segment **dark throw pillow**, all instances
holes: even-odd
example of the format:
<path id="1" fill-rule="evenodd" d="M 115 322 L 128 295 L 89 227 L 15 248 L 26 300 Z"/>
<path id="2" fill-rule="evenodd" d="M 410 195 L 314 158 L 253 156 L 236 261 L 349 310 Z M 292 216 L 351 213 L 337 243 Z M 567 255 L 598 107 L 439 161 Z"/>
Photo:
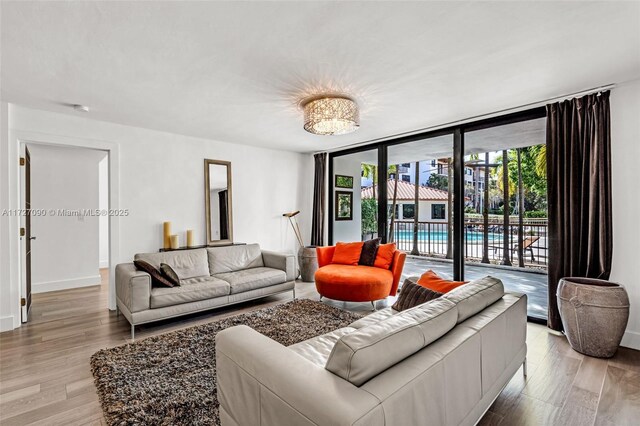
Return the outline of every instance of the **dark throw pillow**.
<path id="1" fill-rule="evenodd" d="M 171 266 L 167 264 L 163 263 L 160 264 L 160 269 L 164 277 L 166 278 L 172 283 L 176 286 L 180 286 L 180 279 L 177 274 Z"/>
<path id="2" fill-rule="evenodd" d="M 376 258 L 378 248 L 380 244 L 380 238 L 375 238 L 377 239 L 372 239 L 364 242 L 360 257 L 358 264 L 366 266 L 373 266 Z"/>
<path id="3" fill-rule="evenodd" d="M 444 294 L 419 285 L 408 279 L 406 279 L 401 289 L 400 295 L 392 307 L 395 311 L 402 311 L 424 303 L 442 296 Z"/>
<path id="4" fill-rule="evenodd" d="M 174 284 L 170 282 L 167 278 L 162 275 L 161 272 L 152 265 L 145 261 L 139 260 L 134 260 L 134 264 L 138 270 L 143 271 L 147 273 L 151 276 L 153 286 L 168 287 L 174 287 Z"/>

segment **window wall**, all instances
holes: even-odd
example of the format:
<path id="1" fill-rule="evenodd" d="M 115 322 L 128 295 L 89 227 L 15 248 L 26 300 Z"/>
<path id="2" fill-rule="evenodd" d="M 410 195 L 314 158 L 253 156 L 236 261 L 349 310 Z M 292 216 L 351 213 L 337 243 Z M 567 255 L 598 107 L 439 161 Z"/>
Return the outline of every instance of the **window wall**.
<path id="1" fill-rule="evenodd" d="M 403 276 L 419 275 L 429 269 L 454 280 L 468 280 L 488 275 L 496 276 L 502 279 L 507 290 L 526 292 L 529 296 L 529 316 L 533 321 L 546 317 L 546 234 L 538 219 L 545 214 L 546 186 L 537 187 L 535 195 L 529 184 L 544 182 L 543 178 L 531 176 L 531 159 L 534 153 L 543 159 L 546 121 L 544 107 L 410 136 L 392 139 L 362 147 L 330 153 L 329 168 L 331 179 L 329 242 L 367 240 L 378 236 L 384 242 L 395 242 L 398 248 L 409 254 Z M 352 188 L 336 187 L 337 176 L 354 176 Z M 504 188 L 501 182 L 505 156 L 508 194 L 500 193 Z M 517 192 L 512 187 L 524 184 L 513 177 L 526 174 L 525 187 Z M 509 222 L 507 232 L 504 224 L 505 204 Z M 518 158 L 528 161 L 525 170 Z M 489 214 L 489 225 L 485 225 L 485 214 Z M 544 165 L 538 165 L 538 172 L 544 171 Z M 503 261 L 507 256 L 511 264 Z"/>

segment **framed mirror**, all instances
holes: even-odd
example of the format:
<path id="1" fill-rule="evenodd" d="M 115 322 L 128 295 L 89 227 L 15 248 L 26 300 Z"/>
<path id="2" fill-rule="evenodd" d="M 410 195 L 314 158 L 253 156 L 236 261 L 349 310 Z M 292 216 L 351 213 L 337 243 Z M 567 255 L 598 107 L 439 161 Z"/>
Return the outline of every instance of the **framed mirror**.
<path id="1" fill-rule="evenodd" d="M 224 161 L 205 159 L 204 167 L 205 169 L 205 213 L 206 219 L 207 241 L 207 245 L 214 245 L 229 244 L 233 242 L 232 229 L 232 185 L 231 162 Z"/>

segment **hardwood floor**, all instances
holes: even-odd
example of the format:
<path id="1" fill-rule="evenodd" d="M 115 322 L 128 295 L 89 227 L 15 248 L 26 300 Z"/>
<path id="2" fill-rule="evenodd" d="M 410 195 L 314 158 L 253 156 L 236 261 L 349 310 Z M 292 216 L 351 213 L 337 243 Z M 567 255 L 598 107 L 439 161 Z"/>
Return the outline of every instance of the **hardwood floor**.
<path id="1" fill-rule="evenodd" d="M 34 295 L 31 322 L 18 329 L 0 334 L 0 422 L 3 426 L 32 424 L 41 425 L 98 425 L 104 422 L 89 366 L 89 357 L 99 349 L 123 344 L 129 341 L 129 325 L 123 317 L 107 310 L 107 271 L 103 270 L 103 285 Z M 586 357 L 572 350 L 563 336 L 550 331 L 544 326 L 528 324 L 528 377 L 517 373 L 482 420 L 480 425 L 586 425 L 603 426 L 636 424 L 640 416 L 640 352 L 623 348 L 610 361 Z M 136 328 L 136 340 L 182 328 L 209 322 L 239 313 L 262 308 L 290 300 L 291 295 L 287 293 L 176 320 L 166 321 Z M 318 298 L 313 283 L 299 283 L 295 286 L 298 297 Z M 330 302 L 336 306 L 357 311 L 369 311 L 370 304 Z"/>

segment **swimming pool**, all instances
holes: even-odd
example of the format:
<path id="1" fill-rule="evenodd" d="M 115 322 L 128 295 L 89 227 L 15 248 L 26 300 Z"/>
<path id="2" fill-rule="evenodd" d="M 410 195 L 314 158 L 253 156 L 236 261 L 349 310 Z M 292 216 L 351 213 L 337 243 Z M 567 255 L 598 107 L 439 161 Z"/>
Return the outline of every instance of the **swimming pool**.
<path id="1" fill-rule="evenodd" d="M 447 242 L 447 231 L 433 231 L 419 230 L 418 235 L 418 241 L 424 241 Z M 482 243 L 484 235 L 482 232 L 474 231 L 467 231 L 465 233 L 465 241 L 473 243 Z M 396 241 L 409 240 L 413 240 L 413 231 L 405 230 L 395 230 L 394 232 Z M 489 232 L 488 236 L 489 238 L 489 242 L 498 241 L 502 241 L 502 235 Z"/>

